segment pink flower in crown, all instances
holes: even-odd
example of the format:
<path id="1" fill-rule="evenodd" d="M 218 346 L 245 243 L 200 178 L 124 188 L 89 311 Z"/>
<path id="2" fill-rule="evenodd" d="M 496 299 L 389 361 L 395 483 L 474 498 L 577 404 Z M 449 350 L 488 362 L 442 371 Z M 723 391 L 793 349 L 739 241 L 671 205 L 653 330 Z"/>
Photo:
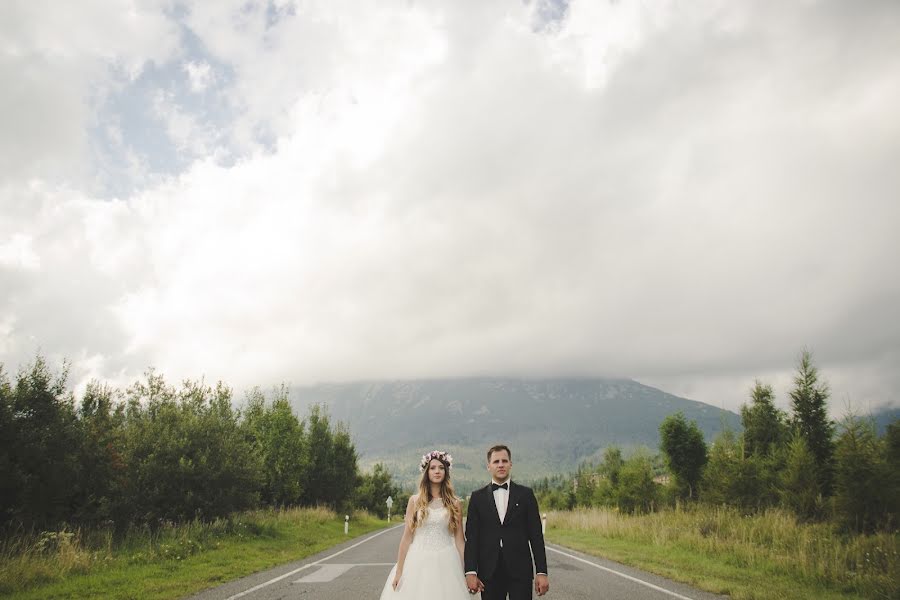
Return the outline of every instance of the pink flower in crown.
<path id="1" fill-rule="evenodd" d="M 452 455 L 441 450 L 435 450 L 423 455 L 420 465 L 420 471 L 426 470 L 431 460 L 436 459 L 441 461 L 446 467 L 448 471 L 452 468 Z"/>

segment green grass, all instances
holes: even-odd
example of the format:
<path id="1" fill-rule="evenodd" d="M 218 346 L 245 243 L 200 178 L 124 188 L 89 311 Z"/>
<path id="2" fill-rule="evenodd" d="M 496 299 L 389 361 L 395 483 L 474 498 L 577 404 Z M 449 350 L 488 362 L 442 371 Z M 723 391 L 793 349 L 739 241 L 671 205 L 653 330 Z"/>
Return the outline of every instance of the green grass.
<path id="1" fill-rule="evenodd" d="M 23 600 L 78 599 L 91 598 L 157 600 L 180 598 L 240 577 L 312 555 L 348 539 L 343 533 L 343 518 L 325 509 L 259 510 L 211 523 L 196 523 L 165 527 L 157 533 L 134 531 L 117 543 L 105 532 L 59 532 L 26 539 L 7 540 L 0 547 L 0 595 Z M 351 521 L 351 538 L 385 527 L 386 523 L 365 513 L 356 513 Z"/>
<path id="2" fill-rule="evenodd" d="M 670 510 L 642 516 L 624 515 L 609 509 L 587 509 L 549 514 L 547 541 L 639 568 L 715 593 L 726 594 L 737 600 L 788 599 L 792 600 L 847 599 L 900 599 L 900 546 L 897 533 L 866 536 L 847 536 L 836 533 L 828 524 L 800 524 L 788 513 L 775 510 L 756 515 L 744 515 L 732 509 L 693 506 L 690 510 Z"/>

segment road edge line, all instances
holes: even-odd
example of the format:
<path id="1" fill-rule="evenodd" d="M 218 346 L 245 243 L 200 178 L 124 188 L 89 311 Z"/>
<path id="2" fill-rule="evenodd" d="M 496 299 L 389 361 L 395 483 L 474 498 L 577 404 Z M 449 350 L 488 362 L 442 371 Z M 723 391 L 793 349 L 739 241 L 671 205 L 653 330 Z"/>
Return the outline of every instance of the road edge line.
<path id="1" fill-rule="evenodd" d="M 695 600 L 691 598 L 640 579 L 610 568 L 598 564 L 547 545 L 546 549 L 567 557 L 595 567 L 608 572 L 669 595 L 680 600 Z"/>
<path id="2" fill-rule="evenodd" d="M 301 571 L 344 553 L 383 534 L 402 526 L 404 524 L 399 524 L 394 526 L 384 529 L 346 548 L 319 560 L 305 565 L 248 589 L 228 597 L 226 600 L 235 600 L 259 590 L 281 580 L 291 576 Z"/>

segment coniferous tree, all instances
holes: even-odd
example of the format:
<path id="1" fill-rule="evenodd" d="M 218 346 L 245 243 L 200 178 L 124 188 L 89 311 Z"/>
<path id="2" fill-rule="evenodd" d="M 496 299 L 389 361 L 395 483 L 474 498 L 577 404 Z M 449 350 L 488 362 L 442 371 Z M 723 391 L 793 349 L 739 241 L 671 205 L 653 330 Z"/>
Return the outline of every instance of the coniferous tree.
<path id="1" fill-rule="evenodd" d="M 827 384 L 819 381 L 818 369 L 813 365 L 811 352 L 805 349 L 798 359 L 797 372 L 794 378 L 794 388 L 791 392 L 793 414 L 792 423 L 794 431 L 804 439 L 815 460 L 816 475 L 820 492 L 825 496 L 830 495 L 832 486 L 834 442 L 834 423 L 828 418 L 827 403 L 829 392 Z"/>
<path id="2" fill-rule="evenodd" d="M 782 504 L 797 514 L 801 519 L 809 520 L 817 516 L 819 509 L 820 492 L 818 480 L 816 473 L 816 460 L 809 448 L 804 437 L 795 435 L 788 444 L 784 469 L 779 473 L 779 492 Z"/>
<path id="3" fill-rule="evenodd" d="M 775 499 L 772 482 L 769 480 L 765 462 L 767 458 L 754 454 L 746 455 L 741 446 L 741 441 L 731 430 L 727 430 L 714 441 L 709 453 L 709 461 L 704 470 L 702 481 L 702 500 L 715 504 L 726 504 L 739 507 L 746 510 L 754 510 L 773 504 Z"/>
<path id="4" fill-rule="evenodd" d="M 837 441 L 835 451 L 835 491 L 834 498 L 837 514 L 843 526 L 848 530 L 870 532 L 887 519 L 893 492 L 887 462 L 886 445 L 878 439 L 873 423 L 850 414 L 842 421 L 842 430 Z"/>
<path id="5" fill-rule="evenodd" d="M 743 428 L 744 450 L 748 455 L 762 455 L 769 454 L 786 442 L 788 435 L 788 430 L 785 413 L 775 407 L 773 388 L 769 385 L 756 381 L 751 391 L 751 405 L 744 404 L 741 408 L 741 419 Z"/>

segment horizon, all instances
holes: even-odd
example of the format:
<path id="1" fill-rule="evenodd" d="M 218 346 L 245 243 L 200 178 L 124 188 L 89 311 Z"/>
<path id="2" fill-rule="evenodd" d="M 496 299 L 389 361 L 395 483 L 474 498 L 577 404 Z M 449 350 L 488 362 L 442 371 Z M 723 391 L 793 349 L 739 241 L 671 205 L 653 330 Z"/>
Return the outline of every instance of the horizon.
<path id="1" fill-rule="evenodd" d="M 197 377 L 182 377 L 177 381 L 168 379 L 166 374 L 150 366 L 129 380 L 95 377 L 74 382 L 67 381 L 68 388 L 77 395 L 83 394 L 88 384 L 93 381 L 124 391 L 131 385 L 142 380 L 150 372 L 162 376 L 168 385 L 174 386 L 183 381 L 201 381 L 211 386 L 222 382 L 232 391 L 234 404 L 239 407 L 245 404 L 249 394 L 258 389 L 269 401 L 281 386 L 289 389 L 311 389 L 320 387 L 456 381 L 501 380 L 546 382 L 555 381 L 618 381 L 635 383 L 687 401 L 695 402 L 738 415 L 742 406 L 751 402 L 749 386 L 745 398 L 738 401 L 735 407 L 726 406 L 724 400 L 717 403 L 683 395 L 656 385 L 650 384 L 633 377 L 605 375 L 584 375 L 572 374 L 550 375 L 504 375 L 488 374 L 403 378 L 377 378 L 319 381 L 303 383 L 294 383 L 287 380 L 266 385 L 256 383 L 240 387 L 223 378 L 208 378 L 204 375 Z M 849 414 L 860 416 L 882 414 L 900 410 L 900 402 L 889 402 L 865 406 L 846 401 L 837 407 L 826 373 L 819 369 L 820 381 L 827 385 L 830 393 L 828 408 L 830 415 L 838 421 Z M 783 387 L 773 386 L 775 406 L 790 414 L 791 404 L 789 394 L 792 384 L 793 373 L 789 373 L 782 378 Z M 28 361 L 18 364 L 14 370 L 0 361 L 8 377 L 34 363 L 35 357 L 31 357 Z M 46 355 L 40 353 L 36 355 L 48 361 L 49 368 L 56 374 L 55 364 L 50 363 Z M 769 380 L 760 382 L 772 384 Z"/>

